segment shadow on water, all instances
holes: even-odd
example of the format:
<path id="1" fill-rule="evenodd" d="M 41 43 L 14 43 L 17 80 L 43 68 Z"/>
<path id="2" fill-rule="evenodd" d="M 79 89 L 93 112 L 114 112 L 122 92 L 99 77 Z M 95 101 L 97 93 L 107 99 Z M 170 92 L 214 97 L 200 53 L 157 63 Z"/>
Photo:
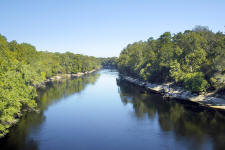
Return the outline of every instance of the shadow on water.
<path id="1" fill-rule="evenodd" d="M 118 82 L 120 97 L 125 106 L 126 105 L 131 103 L 136 117 L 140 119 L 146 117 L 146 114 L 150 118 L 157 118 L 160 126 L 161 130 L 165 132 L 173 132 L 175 135 L 175 139 L 178 141 L 186 140 L 190 143 L 189 147 L 192 149 L 202 149 L 202 145 L 208 145 L 204 143 L 206 138 L 210 139 L 212 143 L 212 148 L 206 147 L 206 149 L 225 149 L 225 115 L 217 111 L 211 111 L 203 109 L 197 109 L 190 104 L 181 104 L 177 102 L 164 100 L 160 95 L 153 95 L 146 93 L 140 88 L 138 88 L 124 81 L 125 82 Z"/>
<path id="2" fill-rule="evenodd" d="M 66 97 L 71 95 L 72 94 L 76 93 L 78 94 L 82 92 L 89 84 L 95 84 L 95 83 L 99 77 L 99 73 L 92 73 L 92 74 L 74 78 L 72 79 L 58 81 L 48 84 L 46 88 L 42 89 L 38 89 L 38 103 L 40 112 L 38 113 L 30 113 L 24 114 L 24 115 L 20 120 L 16 126 L 11 129 L 9 134 L 4 138 L 0 140 L 0 149 L 3 150 L 36 150 L 40 149 L 38 147 L 39 143 L 38 143 L 33 139 L 29 136 L 30 132 L 38 132 L 45 120 L 44 111 L 48 109 L 48 107 L 62 100 L 62 97 Z"/>

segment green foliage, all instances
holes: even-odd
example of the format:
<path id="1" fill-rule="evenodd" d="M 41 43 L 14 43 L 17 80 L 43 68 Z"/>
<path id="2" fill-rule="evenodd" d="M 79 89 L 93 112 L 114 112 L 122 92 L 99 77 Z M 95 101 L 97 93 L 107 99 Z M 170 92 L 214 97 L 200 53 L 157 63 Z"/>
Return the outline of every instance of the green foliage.
<path id="1" fill-rule="evenodd" d="M 101 65 L 105 68 L 117 68 L 117 64 L 118 58 L 116 57 L 109 57 L 107 58 L 100 58 L 101 62 Z"/>
<path id="2" fill-rule="evenodd" d="M 37 105 L 35 99 L 37 95 L 35 87 L 33 86 L 42 82 L 47 78 L 57 74 L 63 74 L 67 73 L 69 74 L 81 72 L 86 72 L 91 70 L 100 68 L 101 64 L 100 60 L 94 57 L 92 57 L 70 53 L 69 52 L 62 54 L 58 53 L 42 52 L 38 52 L 34 46 L 25 43 L 19 44 L 15 41 L 8 42 L 4 36 L 0 35 L 0 137 L 5 135 L 8 131 L 8 128 L 17 121 L 17 119 L 23 111 L 31 111 L 36 109 Z"/>
<path id="3" fill-rule="evenodd" d="M 214 33 L 206 27 L 197 26 L 192 30 L 187 30 L 182 33 L 181 32 L 173 35 L 173 37 L 170 32 L 166 32 L 157 39 L 150 38 L 144 42 L 141 41 L 130 44 L 122 51 L 118 59 L 117 64 L 119 72 L 125 74 L 140 78 L 147 81 L 152 82 L 159 82 L 174 81 L 182 85 L 188 89 L 192 91 L 198 92 L 205 91 L 208 87 L 212 88 L 217 89 L 223 88 L 225 84 L 225 78 L 224 74 L 225 64 L 225 35 L 220 32 Z M 210 86 L 207 84 L 210 83 Z"/>
<path id="4" fill-rule="evenodd" d="M 207 86 L 208 88 L 208 84 L 207 82 L 204 78 L 202 73 L 196 72 L 195 73 L 191 73 L 185 74 L 184 81 L 185 88 L 188 90 L 196 92 L 201 92 L 206 91 Z"/>
<path id="5" fill-rule="evenodd" d="M 185 73 L 182 71 L 180 65 L 177 61 L 178 60 L 175 60 L 171 62 L 170 65 L 170 76 L 177 82 L 179 82 L 183 80 L 184 78 Z"/>

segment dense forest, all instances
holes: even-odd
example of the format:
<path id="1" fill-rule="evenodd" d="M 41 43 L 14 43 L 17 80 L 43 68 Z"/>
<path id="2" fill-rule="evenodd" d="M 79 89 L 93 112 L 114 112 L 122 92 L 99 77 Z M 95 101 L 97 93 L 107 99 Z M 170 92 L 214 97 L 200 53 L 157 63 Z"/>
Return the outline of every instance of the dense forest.
<path id="1" fill-rule="evenodd" d="M 13 124 L 14 124 L 21 115 L 23 111 L 31 111 L 36 109 L 37 103 L 35 100 L 37 96 L 36 90 L 34 86 L 35 85 L 42 82 L 48 78 L 57 74 L 74 74 L 80 72 L 86 72 L 94 69 L 98 69 L 101 67 L 101 63 L 98 58 L 86 56 L 78 54 L 74 54 L 69 52 L 61 54 L 62 53 L 53 53 L 49 52 L 37 51 L 35 47 L 29 44 L 25 43 L 20 44 L 15 41 L 8 42 L 4 36 L 0 35 L 0 137 L 6 134 L 8 131 L 7 129 Z"/>
<path id="2" fill-rule="evenodd" d="M 171 35 L 171 32 L 166 32 L 159 37 L 158 39 L 150 38 L 146 41 L 141 41 L 130 44 L 122 51 L 118 60 L 118 66 L 119 72 L 128 75 L 136 77 L 146 81 L 159 83 L 164 82 L 173 82 L 184 87 L 186 89 L 195 92 L 202 92 L 208 90 L 214 90 L 218 92 L 224 92 L 225 86 L 225 37 L 224 33 L 220 32 L 215 33 L 209 30 L 208 27 L 197 26 L 192 30 L 187 30 L 182 33 L 180 32 L 176 34 Z"/>

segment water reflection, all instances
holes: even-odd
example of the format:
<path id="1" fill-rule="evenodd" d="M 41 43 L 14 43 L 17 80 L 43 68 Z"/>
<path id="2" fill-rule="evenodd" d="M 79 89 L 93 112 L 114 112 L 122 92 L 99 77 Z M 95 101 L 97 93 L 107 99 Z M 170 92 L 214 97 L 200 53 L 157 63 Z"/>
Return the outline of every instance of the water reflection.
<path id="1" fill-rule="evenodd" d="M 66 97 L 70 95 L 75 93 L 79 93 L 84 90 L 86 86 L 90 84 L 94 84 L 99 77 L 99 73 L 91 73 L 93 74 L 83 76 L 83 77 L 74 78 L 71 80 L 67 80 L 57 81 L 50 84 L 44 89 L 39 89 L 38 92 L 38 104 L 40 109 L 40 113 L 29 113 L 24 115 L 19 122 L 16 127 L 12 128 L 10 132 L 6 138 L 0 140 L 0 149 L 11 150 L 36 150 L 40 149 L 38 147 L 39 143 L 33 139 L 31 133 L 39 132 L 39 130 L 42 126 L 45 120 L 44 111 L 48 109 L 47 108 L 53 104 L 58 102 L 58 101 L 62 100 L 62 97 Z"/>
<path id="2" fill-rule="evenodd" d="M 182 149 L 186 150 L 193 149 L 225 149 L 225 119 L 224 115 L 219 112 L 200 109 L 196 105 L 181 104 L 177 102 L 164 100 L 158 95 L 147 94 L 144 90 L 137 88 L 126 82 L 121 82 L 117 84 L 115 82 L 118 75 L 117 71 L 104 70 L 100 71 L 101 77 L 98 73 L 83 77 L 70 80 L 66 80 L 50 84 L 48 88 L 39 90 L 39 101 L 40 113 L 30 113 L 24 116 L 16 127 L 12 129 L 7 138 L 0 140 L 0 150 L 36 150 L 41 149 L 45 150 L 68 149 L 75 149 L 122 150 L 127 149 L 132 150 L 143 149 L 141 150 L 156 149 Z M 96 84 L 93 86 L 86 87 L 91 84 Z"/>
<path id="3" fill-rule="evenodd" d="M 149 118 L 153 118 L 157 117 L 161 130 L 165 132 L 174 132 L 176 140 L 184 143 L 184 147 L 189 147 L 190 149 L 225 149 L 225 119 L 224 115 L 219 112 L 215 111 L 210 111 L 202 109 L 197 109 L 195 106 L 186 104 L 180 104 L 176 102 L 163 100 L 162 97 L 156 95 L 152 95 L 145 93 L 134 87 L 130 84 L 126 82 L 120 82 L 118 84 L 120 88 L 119 90 L 121 99 L 124 104 L 132 104 L 134 111 L 136 117 L 140 119 L 147 115 Z"/>

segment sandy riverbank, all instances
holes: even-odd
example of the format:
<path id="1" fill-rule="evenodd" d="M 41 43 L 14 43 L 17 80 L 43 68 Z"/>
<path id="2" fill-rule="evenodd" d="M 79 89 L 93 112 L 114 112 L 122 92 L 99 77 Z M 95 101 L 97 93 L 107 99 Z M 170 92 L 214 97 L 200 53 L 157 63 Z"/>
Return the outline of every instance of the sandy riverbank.
<path id="1" fill-rule="evenodd" d="M 121 76 L 121 78 L 119 79 L 127 81 L 141 87 L 145 88 L 147 90 L 151 90 L 149 91 L 154 92 L 163 95 L 163 97 L 172 98 L 188 101 L 200 104 L 202 106 L 204 106 L 212 108 L 225 110 L 225 99 L 223 98 L 216 97 L 205 95 L 198 95 L 198 94 L 187 91 L 180 87 L 174 86 L 174 85 L 170 83 L 160 84 L 154 84 L 146 82 L 141 81 L 137 79 L 127 76 Z"/>
<path id="2" fill-rule="evenodd" d="M 97 70 L 90 70 L 92 71 L 85 72 L 81 72 L 74 74 L 59 74 L 50 78 L 45 80 L 45 81 L 35 85 L 33 85 L 37 88 L 41 88 L 47 86 L 45 85 L 51 82 L 60 80 L 69 78 L 78 77 L 88 74 L 95 72 Z"/>

